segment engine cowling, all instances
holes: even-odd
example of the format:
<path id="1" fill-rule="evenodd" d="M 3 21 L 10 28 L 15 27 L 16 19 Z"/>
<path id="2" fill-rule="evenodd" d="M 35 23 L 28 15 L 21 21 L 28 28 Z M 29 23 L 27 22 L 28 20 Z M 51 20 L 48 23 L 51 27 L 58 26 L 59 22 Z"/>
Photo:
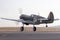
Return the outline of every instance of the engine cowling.
<path id="1" fill-rule="evenodd" d="M 28 23 L 24 23 L 24 24 L 29 25 Z"/>
<path id="2" fill-rule="evenodd" d="M 22 15 L 21 14 L 20 19 L 27 20 L 31 20 L 32 22 L 33 18 L 33 17 L 26 15 Z"/>

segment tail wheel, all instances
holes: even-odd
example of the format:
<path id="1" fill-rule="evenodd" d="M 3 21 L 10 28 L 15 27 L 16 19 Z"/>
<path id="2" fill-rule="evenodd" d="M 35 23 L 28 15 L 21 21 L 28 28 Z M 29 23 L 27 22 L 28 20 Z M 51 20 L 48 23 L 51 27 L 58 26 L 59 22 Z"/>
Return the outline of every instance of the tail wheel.
<path id="1" fill-rule="evenodd" d="M 33 27 L 33 31 L 36 31 L 36 27 Z"/>
<path id="2" fill-rule="evenodd" d="M 19 29 L 22 31 L 24 31 L 24 27 L 23 26 Z"/>

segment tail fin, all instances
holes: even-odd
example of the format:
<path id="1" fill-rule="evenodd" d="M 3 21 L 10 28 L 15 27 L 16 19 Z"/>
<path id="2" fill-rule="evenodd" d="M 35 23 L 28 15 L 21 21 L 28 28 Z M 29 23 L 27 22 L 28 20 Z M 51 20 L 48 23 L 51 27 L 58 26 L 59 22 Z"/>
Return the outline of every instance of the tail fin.
<path id="1" fill-rule="evenodd" d="M 52 12 L 50 12 L 48 16 L 48 20 L 51 22 L 55 21 L 54 20 L 54 16 Z"/>

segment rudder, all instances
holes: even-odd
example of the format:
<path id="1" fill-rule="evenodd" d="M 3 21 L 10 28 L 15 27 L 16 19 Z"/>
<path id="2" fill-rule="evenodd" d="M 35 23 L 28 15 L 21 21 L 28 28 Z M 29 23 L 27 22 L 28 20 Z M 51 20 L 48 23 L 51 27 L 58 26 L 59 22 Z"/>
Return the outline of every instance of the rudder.
<path id="1" fill-rule="evenodd" d="M 49 22 L 53 22 L 54 21 L 54 17 L 53 12 L 50 12 L 48 16 L 48 18 Z"/>

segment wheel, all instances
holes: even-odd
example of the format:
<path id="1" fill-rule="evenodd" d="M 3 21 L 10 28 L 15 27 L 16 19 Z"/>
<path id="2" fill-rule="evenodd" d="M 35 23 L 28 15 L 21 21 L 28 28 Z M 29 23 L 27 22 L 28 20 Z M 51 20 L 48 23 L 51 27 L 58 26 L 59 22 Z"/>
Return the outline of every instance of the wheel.
<path id="1" fill-rule="evenodd" d="M 36 31 L 36 27 L 33 27 L 33 31 Z"/>
<path id="2" fill-rule="evenodd" d="M 48 27 L 48 25 L 45 26 Z"/>
<path id="3" fill-rule="evenodd" d="M 23 26 L 19 29 L 22 31 L 24 31 L 24 27 Z"/>

